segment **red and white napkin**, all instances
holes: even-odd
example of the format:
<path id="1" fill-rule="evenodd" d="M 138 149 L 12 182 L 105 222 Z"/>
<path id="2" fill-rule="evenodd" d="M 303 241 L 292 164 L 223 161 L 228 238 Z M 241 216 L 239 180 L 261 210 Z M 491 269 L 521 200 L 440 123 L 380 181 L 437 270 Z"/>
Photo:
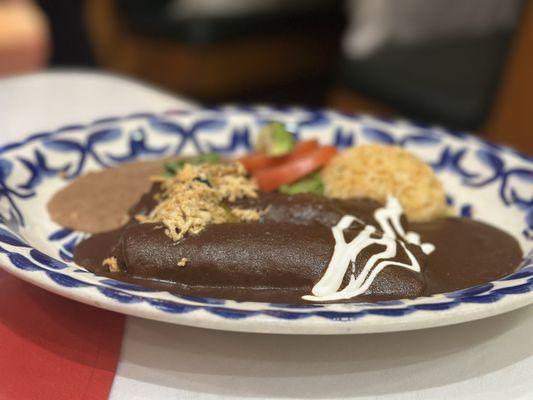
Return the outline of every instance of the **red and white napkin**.
<path id="1" fill-rule="evenodd" d="M 115 375 L 123 337 L 125 316 L 103 310 L 64 298 L 27 283 L 5 272 L 0 270 L 0 400 L 52 399 L 57 400 L 96 400 L 107 399 Z"/>

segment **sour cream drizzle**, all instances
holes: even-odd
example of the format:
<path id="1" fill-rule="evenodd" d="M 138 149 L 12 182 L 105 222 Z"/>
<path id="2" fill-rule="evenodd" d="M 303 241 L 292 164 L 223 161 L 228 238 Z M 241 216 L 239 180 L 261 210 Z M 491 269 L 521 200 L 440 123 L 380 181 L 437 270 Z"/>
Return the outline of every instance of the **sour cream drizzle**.
<path id="1" fill-rule="evenodd" d="M 399 202 L 395 197 L 389 196 L 385 207 L 377 209 L 374 213 L 374 217 L 384 235 L 378 239 L 371 236 L 378 230 L 373 225 L 366 225 L 360 233 L 350 242 L 346 242 L 343 231 L 351 226 L 355 222 L 363 224 L 361 220 L 356 217 L 349 215 L 344 216 L 332 229 L 333 236 L 335 240 L 334 252 L 327 268 L 321 279 L 312 289 L 312 295 L 304 295 L 303 299 L 311 301 L 329 301 L 353 298 L 366 292 L 380 272 L 387 266 L 399 266 L 417 272 L 421 272 L 420 265 L 412 253 L 400 239 L 420 246 L 425 255 L 431 253 L 436 247 L 430 243 L 421 243 L 420 235 L 414 232 L 406 232 L 401 223 L 401 218 L 403 210 Z M 367 261 L 357 277 L 353 273 L 355 261 L 362 250 L 373 244 L 384 245 L 385 249 L 381 252 L 372 255 Z M 397 255 L 398 245 L 402 248 L 409 259 L 409 263 L 405 263 L 389 260 Z M 349 282 L 343 289 L 339 290 L 347 271 L 352 265 L 352 272 Z"/>

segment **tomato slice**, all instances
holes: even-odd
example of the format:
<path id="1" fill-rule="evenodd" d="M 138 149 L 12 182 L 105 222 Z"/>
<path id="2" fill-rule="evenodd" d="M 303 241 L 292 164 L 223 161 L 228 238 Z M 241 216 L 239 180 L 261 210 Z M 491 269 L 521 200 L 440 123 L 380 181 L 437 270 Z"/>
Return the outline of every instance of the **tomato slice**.
<path id="1" fill-rule="evenodd" d="M 292 183 L 325 165 L 337 152 L 336 146 L 322 146 L 300 157 L 289 160 L 283 164 L 260 169 L 253 172 L 253 175 L 257 181 L 260 189 L 267 192 L 272 191 L 278 188 L 282 185 Z"/>
<path id="2" fill-rule="evenodd" d="M 274 158 L 268 156 L 262 152 L 255 152 L 257 153 L 252 153 L 242 157 L 237 160 L 245 167 L 247 171 L 251 172 L 258 169 L 268 167 L 274 165 L 276 161 Z"/>
<path id="3" fill-rule="evenodd" d="M 311 139 L 313 140 L 310 140 L 298 142 L 294 149 L 291 153 L 286 156 L 287 157 L 291 159 L 297 158 L 311 152 L 311 151 L 316 150 L 319 146 L 319 142 L 315 139 Z"/>
<path id="4" fill-rule="evenodd" d="M 287 155 L 279 157 L 270 157 L 262 152 L 251 153 L 242 157 L 237 161 L 241 162 L 248 172 L 252 172 L 259 169 L 282 164 L 291 159 L 294 159 L 302 156 L 320 147 L 318 141 L 313 139 L 313 140 L 298 142 L 293 151 Z"/>

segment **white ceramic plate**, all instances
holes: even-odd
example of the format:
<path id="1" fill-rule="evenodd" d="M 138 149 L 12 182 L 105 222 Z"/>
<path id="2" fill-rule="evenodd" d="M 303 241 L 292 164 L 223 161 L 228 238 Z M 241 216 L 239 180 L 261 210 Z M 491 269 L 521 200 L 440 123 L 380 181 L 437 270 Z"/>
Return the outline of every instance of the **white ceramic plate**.
<path id="1" fill-rule="evenodd" d="M 177 110 L 160 114 L 139 114 L 101 119 L 87 125 L 64 126 L 54 131 L 36 134 L 23 141 L 0 147 L 0 261 L 3 268 L 25 280 L 58 294 L 99 307 L 127 314 L 174 323 L 217 329 L 254 332 L 307 334 L 365 333 L 416 329 L 457 323 L 491 316 L 533 303 L 533 159 L 511 149 L 499 147 L 467 135 L 401 121 L 393 121 L 321 110 L 226 107 L 218 109 Z M 260 126 L 270 120 L 286 122 L 302 139 L 313 138 L 342 147 L 373 142 L 397 144 L 405 147 L 431 164 L 444 182 L 450 201 L 459 214 L 494 224 L 515 236 L 526 254 L 519 271 L 508 277 L 469 289 L 435 296 L 375 303 L 312 305 L 270 304 L 187 297 L 152 291 L 95 275 L 71 263 L 73 247 L 84 237 L 81 233 L 63 229 L 51 221 L 45 205 L 52 194 L 80 174 L 136 159 L 161 157 L 173 154 L 193 154 L 199 151 L 214 151 L 234 155 L 247 151 Z"/>

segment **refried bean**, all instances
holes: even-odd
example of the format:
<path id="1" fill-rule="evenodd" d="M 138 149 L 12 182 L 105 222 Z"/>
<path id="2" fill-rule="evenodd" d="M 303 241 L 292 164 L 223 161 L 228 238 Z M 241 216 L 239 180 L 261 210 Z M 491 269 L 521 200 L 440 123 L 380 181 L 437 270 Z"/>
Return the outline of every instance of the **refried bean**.
<path id="1" fill-rule="evenodd" d="M 161 160 L 154 161 L 140 161 L 121 165 L 117 167 L 89 173 L 76 179 L 54 195 L 48 204 L 48 210 L 53 221 L 64 227 L 90 233 L 99 233 L 119 228 L 128 221 L 127 211 L 137 203 L 139 199 L 145 192 L 149 191 L 152 184 L 149 177 L 163 173 L 163 165 Z"/>

